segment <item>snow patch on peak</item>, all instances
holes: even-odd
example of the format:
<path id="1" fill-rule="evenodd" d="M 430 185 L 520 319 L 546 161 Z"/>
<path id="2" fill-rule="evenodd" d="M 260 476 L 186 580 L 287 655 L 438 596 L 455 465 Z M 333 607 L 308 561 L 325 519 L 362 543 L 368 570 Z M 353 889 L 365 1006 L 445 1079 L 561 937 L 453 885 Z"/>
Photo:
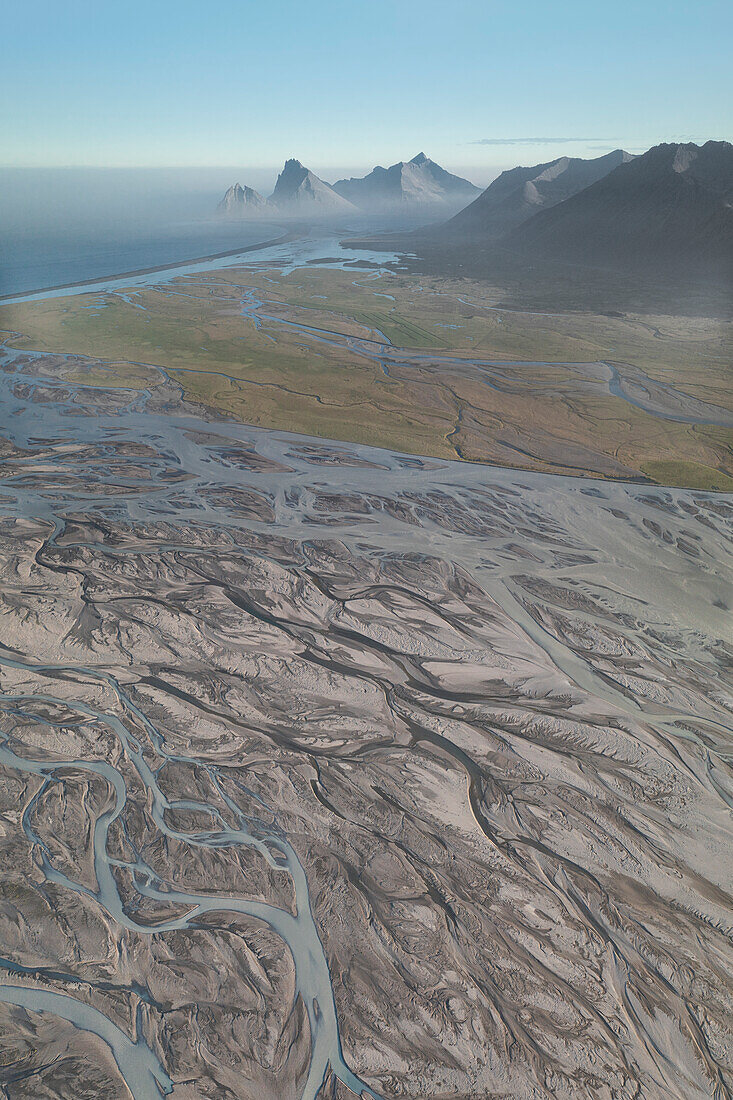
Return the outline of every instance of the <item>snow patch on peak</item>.
<path id="1" fill-rule="evenodd" d="M 673 171 L 677 173 L 683 173 L 688 170 L 697 157 L 698 152 L 698 148 L 688 145 L 680 145 L 677 150 L 672 165 Z"/>
<path id="2" fill-rule="evenodd" d="M 536 181 L 545 181 L 549 182 L 556 179 L 565 172 L 566 172 L 570 164 L 570 157 L 564 156 L 555 161 L 544 171 L 536 177 Z"/>

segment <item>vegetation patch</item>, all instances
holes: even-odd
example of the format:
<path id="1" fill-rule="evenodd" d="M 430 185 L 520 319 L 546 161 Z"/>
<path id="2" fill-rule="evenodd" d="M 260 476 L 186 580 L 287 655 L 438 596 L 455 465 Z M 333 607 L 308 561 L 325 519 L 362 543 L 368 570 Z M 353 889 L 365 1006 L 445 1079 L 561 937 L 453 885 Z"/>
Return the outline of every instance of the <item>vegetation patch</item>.
<path id="1" fill-rule="evenodd" d="M 0 323 L 14 347 L 80 355 L 89 360 L 58 367 L 59 375 L 88 385 L 153 388 L 169 377 L 181 386 L 184 398 L 245 423 L 411 452 L 563 474 L 635 479 L 706 489 L 733 489 L 733 431 L 724 425 L 731 402 L 728 365 L 733 354 L 732 326 L 706 319 L 577 313 L 521 313 L 501 306 L 497 289 L 467 280 L 416 279 L 398 274 L 311 268 L 283 273 L 254 267 L 202 272 L 134 292 L 134 299 L 114 291 L 0 306 Z M 700 402 L 700 424 L 675 419 L 681 406 L 693 411 Z M 622 380 L 635 399 L 625 400 L 615 381 Z M 706 422 L 718 407 L 721 424 Z M 637 407 L 648 393 L 648 407 Z"/>
<path id="2" fill-rule="evenodd" d="M 733 491 L 733 477 L 721 471 L 697 462 L 687 461 L 656 460 L 645 463 L 642 470 L 650 479 L 662 485 L 676 486 L 695 489 L 726 492 Z"/>

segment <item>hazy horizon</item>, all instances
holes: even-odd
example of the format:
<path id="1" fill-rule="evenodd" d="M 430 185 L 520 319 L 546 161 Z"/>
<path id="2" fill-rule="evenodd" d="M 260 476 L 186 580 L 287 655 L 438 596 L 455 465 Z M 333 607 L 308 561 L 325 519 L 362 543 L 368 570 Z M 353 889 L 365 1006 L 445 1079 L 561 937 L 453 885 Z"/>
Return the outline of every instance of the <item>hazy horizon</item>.
<path id="1" fill-rule="evenodd" d="M 388 156 L 378 154 L 341 162 L 323 161 L 317 153 L 310 156 L 298 147 L 284 149 L 279 159 L 266 163 L 245 161 L 184 163 L 117 163 L 112 161 L 105 163 L 22 163 L 0 162 L 0 172 L 106 172 L 193 172 L 205 173 L 232 172 L 259 180 L 263 187 L 272 186 L 287 159 L 298 159 L 321 178 L 332 183 L 338 179 L 365 175 L 378 166 L 387 167 L 402 161 L 408 161 L 421 151 L 452 173 L 467 178 L 478 186 L 485 187 L 504 171 L 517 167 L 550 162 L 564 156 L 585 159 L 593 159 L 620 148 L 637 155 L 658 144 L 669 143 L 691 143 L 702 145 L 709 141 L 733 141 L 733 128 L 723 133 L 671 134 L 653 135 L 646 141 L 614 140 L 593 144 L 572 138 L 566 140 L 488 139 L 467 144 L 495 151 L 502 150 L 501 156 L 487 153 L 481 162 L 450 150 L 438 152 L 426 141 L 414 140 L 404 149 Z"/>

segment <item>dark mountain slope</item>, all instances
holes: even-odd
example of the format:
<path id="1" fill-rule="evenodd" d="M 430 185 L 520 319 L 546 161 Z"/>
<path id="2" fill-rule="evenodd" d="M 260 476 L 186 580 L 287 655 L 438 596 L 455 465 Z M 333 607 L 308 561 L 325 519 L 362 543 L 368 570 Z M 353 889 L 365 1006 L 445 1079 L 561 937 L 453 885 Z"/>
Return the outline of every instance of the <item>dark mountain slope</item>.
<path id="1" fill-rule="evenodd" d="M 708 278 L 733 284 L 733 144 L 712 140 L 701 147 L 691 144 L 664 144 L 619 167 L 575 196 L 533 217 L 501 239 L 502 246 L 532 261 L 549 261 L 591 266 L 629 272 Z"/>
<path id="2" fill-rule="evenodd" d="M 619 149 L 601 157 L 589 160 L 565 157 L 543 164 L 530 167 L 518 167 L 504 172 L 473 202 L 437 231 L 442 235 L 459 237 L 481 235 L 482 239 L 497 239 L 534 215 L 540 210 L 560 203 L 604 177 L 620 165 L 632 159 L 631 154 Z"/>

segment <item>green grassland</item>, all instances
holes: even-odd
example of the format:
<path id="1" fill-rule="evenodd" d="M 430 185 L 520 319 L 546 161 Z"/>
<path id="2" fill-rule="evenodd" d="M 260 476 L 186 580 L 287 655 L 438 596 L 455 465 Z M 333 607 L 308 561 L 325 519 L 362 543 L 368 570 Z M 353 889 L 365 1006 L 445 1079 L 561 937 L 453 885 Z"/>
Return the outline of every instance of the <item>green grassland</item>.
<path id="1" fill-rule="evenodd" d="M 211 271 L 136 293 L 134 305 L 115 294 L 75 296 L 0 306 L 0 326 L 15 347 L 88 356 L 93 362 L 64 365 L 66 376 L 88 385 L 158 385 L 166 374 L 181 386 L 186 398 L 244 422 L 332 438 L 371 443 L 417 453 L 469 459 L 540 470 L 611 477 L 634 477 L 700 488 L 728 489 L 733 475 L 733 433 L 723 428 L 688 424 L 650 414 L 609 393 L 601 368 L 578 368 L 576 364 L 614 363 L 622 376 L 636 369 L 692 398 L 730 409 L 731 325 L 707 319 L 659 317 L 519 313 L 495 307 L 501 291 L 482 284 L 319 268 L 301 268 L 288 275 L 256 268 Z M 376 356 L 349 342 L 354 338 L 375 340 L 378 332 L 406 352 L 405 363 L 391 363 L 387 374 Z M 244 294 L 261 300 L 255 320 L 241 311 Z M 477 358 L 503 365 L 492 374 L 470 363 Z"/>
<path id="2" fill-rule="evenodd" d="M 390 317 L 400 327 L 405 321 L 416 330 L 412 339 L 393 339 L 397 346 L 448 348 L 453 355 L 556 363 L 607 360 L 633 363 L 661 381 L 686 379 L 690 394 L 697 384 L 724 390 L 730 398 L 730 375 L 733 356 L 733 324 L 704 318 L 578 313 L 536 313 L 497 308 L 502 289 L 469 282 L 386 274 L 374 279 L 359 273 L 314 268 L 297 271 L 281 278 L 269 271 L 265 282 L 256 274 L 235 269 L 213 273 L 221 284 L 256 286 L 270 297 L 316 313 L 324 295 L 330 312 L 383 330 Z M 393 295 L 395 303 L 385 302 L 384 294 Z"/>
<path id="3" fill-rule="evenodd" d="M 729 492 L 733 491 L 733 477 L 700 463 L 685 461 L 660 460 L 650 461 L 644 466 L 644 473 L 652 480 L 660 484 L 680 486 L 699 489 Z"/>

